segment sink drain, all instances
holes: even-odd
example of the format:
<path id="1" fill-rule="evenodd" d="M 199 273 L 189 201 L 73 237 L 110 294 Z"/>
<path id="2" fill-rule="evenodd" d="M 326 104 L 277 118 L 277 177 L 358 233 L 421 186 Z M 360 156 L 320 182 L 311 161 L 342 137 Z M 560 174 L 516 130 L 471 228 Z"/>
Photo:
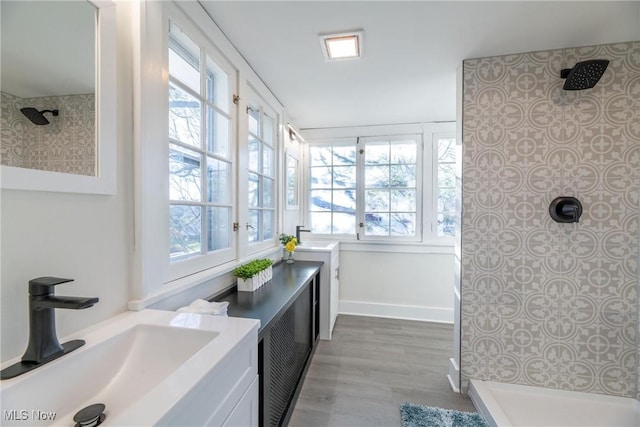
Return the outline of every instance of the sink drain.
<path id="1" fill-rule="evenodd" d="M 75 427 L 92 427 L 100 425 L 104 420 L 106 416 L 103 412 L 106 408 L 104 404 L 99 403 L 93 404 L 84 408 L 75 414 L 73 420 L 76 422 Z"/>

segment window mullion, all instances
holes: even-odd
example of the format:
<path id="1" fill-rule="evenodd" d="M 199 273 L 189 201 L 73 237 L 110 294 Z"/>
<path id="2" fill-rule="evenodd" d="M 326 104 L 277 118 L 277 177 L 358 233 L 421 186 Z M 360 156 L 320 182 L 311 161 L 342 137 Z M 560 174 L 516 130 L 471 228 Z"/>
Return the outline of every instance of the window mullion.
<path id="1" fill-rule="evenodd" d="M 365 197 L 365 167 L 364 169 L 366 150 L 366 144 L 362 138 L 358 137 L 356 141 L 356 234 L 359 240 L 365 236 L 365 227 L 360 225 L 365 223 L 365 209 L 364 205 Z"/>
<path id="2" fill-rule="evenodd" d="M 175 145 L 193 152 L 200 154 L 205 154 L 205 150 L 199 147 L 197 147 L 193 145 L 185 143 L 175 139 L 169 138 L 169 141 L 170 145 Z"/>
<path id="3" fill-rule="evenodd" d="M 173 76 L 169 75 L 169 80 L 170 84 L 175 86 L 181 90 L 194 97 L 194 98 L 198 98 L 201 102 L 202 101 L 201 96 L 190 87 L 177 78 Z"/>
<path id="4" fill-rule="evenodd" d="M 201 254 L 206 254 L 208 250 L 208 238 L 209 234 L 208 232 L 206 218 L 207 210 L 205 205 L 200 205 L 201 217 Z"/>
<path id="5" fill-rule="evenodd" d="M 172 205 L 176 205 L 195 206 L 201 206 L 204 204 L 203 203 L 199 201 L 181 200 L 173 200 L 173 199 L 168 202 Z"/>
<path id="6" fill-rule="evenodd" d="M 206 96 L 206 54 L 204 48 L 200 47 L 200 91 L 199 98 L 202 103 L 201 114 L 201 146 L 203 151 L 201 165 L 201 200 L 202 204 L 201 209 L 201 252 L 203 255 L 208 252 L 210 235 L 207 218 L 208 211 L 207 206 L 207 180 L 208 160 L 207 151 L 208 153 L 209 128 L 207 106 L 205 102 Z"/>
<path id="7" fill-rule="evenodd" d="M 262 106 L 258 106 L 258 113 L 259 120 L 258 127 L 258 139 L 259 143 L 257 171 L 258 181 L 258 206 L 256 210 L 258 214 L 256 226 L 257 230 L 257 242 L 263 242 L 264 200 L 264 196 L 265 186 L 263 173 L 264 157 L 264 112 Z"/>
<path id="8" fill-rule="evenodd" d="M 431 191 L 430 198 L 432 202 L 431 217 L 430 215 L 431 235 L 432 238 L 437 236 L 438 201 L 438 171 L 439 167 L 438 156 L 438 140 L 435 133 L 430 134 L 432 151 L 432 158 L 431 162 L 432 166 L 432 179 L 430 189 Z"/>
<path id="9" fill-rule="evenodd" d="M 231 120 L 231 114 L 230 112 L 228 113 L 223 110 L 215 104 L 203 97 L 202 101 L 204 106 L 205 106 L 211 109 L 212 111 L 217 113 L 230 120 Z"/>
<path id="10" fill-rule="evenodd" d="M 416 157 L 418 175 L 416 181 L 416 207 L 418 210 L 416 213 L 416 217 L 420 224 L 419 231 L 417 231 L 419 241 L 424 242 L 425 238 L 425 229 L 424 212 L 425 208 L 424 185 L 424 178 L 426 170 L 425 168 L 427 164 L 424 157 L 425 147 L 424 134 L 419 137 L 418 149 Z"/>
<path id="11" fill-rule="evenodd" d="M 389 162 L 387 166 L 388 170 L 388 175 L 389 179 L 386 184 L 386 188 L 389 202 L 387 212 L 389 222 L 388 224 L 388 228 L 386 236 L 390 238 L 392 233 L 391 218 L 392 214 L 391 201 L 391 196 L 392 184 L 391 180 L 392 176 L 392 170 L 393 164 L 391 158 L 391 149 L 392 145 L 391 142 L 388 145 L 388 154 Z"/>

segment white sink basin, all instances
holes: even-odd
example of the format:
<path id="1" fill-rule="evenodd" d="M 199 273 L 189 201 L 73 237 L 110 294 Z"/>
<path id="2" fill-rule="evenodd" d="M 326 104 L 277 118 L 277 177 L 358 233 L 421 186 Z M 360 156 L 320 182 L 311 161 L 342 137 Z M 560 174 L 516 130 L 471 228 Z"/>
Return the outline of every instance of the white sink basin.
<path id="1" fill-rule="evenodd" d="M 29 373 L 1 383 L 3 412 L 16 411 L 12 417 L 3 416 L 2 426 L 21 425 L 59 425 L 74 426 L 73 415 L 82 408 L 95 403 L 104 403 L 106 419 L 102 425 L 153 425 L 185 396 L 247 332 L 257 326 L 257 322 L 253 320 L 148 310 L 128 312 L 68 338 L 80 338 L 86 341 L 85 346 Z M 52 421 L 51 414 L 56 414 Z"/>
<path id="2" fill-rule="evenodd" d="M 295 251 L 330 251 L 339 243 L 335 242 L 328 242 L 310 241 L 306 241 L 296 247 Z"/>

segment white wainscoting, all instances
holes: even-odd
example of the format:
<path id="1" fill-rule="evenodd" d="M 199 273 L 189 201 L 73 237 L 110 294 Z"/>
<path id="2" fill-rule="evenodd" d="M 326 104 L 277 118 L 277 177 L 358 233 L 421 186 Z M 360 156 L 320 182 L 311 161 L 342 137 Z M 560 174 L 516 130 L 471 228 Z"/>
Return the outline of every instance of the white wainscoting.
<path id="1" fill-rule="evenodd" d="M 453 323 L 453 309 L 437 307 L 427 307 L 376 303 L 352 301 L 339 301 L 339 313 L 353 315 L 379 317 L 436 322 L 441 323 Z"/>
<path id="2" fill-rule="evenodd" d="M 385 250 L 381 245 L 358 243 L 342 243 L 340 255 L 340 294 L 339 313 L 345 314 L 406 319 L 448 323 L 454 323 L 454 255 L 452 246 L 394 245 Z"/>

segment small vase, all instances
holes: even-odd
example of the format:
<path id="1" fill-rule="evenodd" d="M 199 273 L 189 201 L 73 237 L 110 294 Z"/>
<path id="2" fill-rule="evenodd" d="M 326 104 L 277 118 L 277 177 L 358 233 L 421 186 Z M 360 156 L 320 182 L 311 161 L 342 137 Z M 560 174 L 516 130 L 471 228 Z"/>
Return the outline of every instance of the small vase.
<path id="1" fill-rule="evenodd" d="M 293 264 L 295 261 L 294 257 L 294 253 L 292 250 L 291 252 L 287 252 L 288 256 L 287 254 L 286 263 L 289 264 Z"/>

